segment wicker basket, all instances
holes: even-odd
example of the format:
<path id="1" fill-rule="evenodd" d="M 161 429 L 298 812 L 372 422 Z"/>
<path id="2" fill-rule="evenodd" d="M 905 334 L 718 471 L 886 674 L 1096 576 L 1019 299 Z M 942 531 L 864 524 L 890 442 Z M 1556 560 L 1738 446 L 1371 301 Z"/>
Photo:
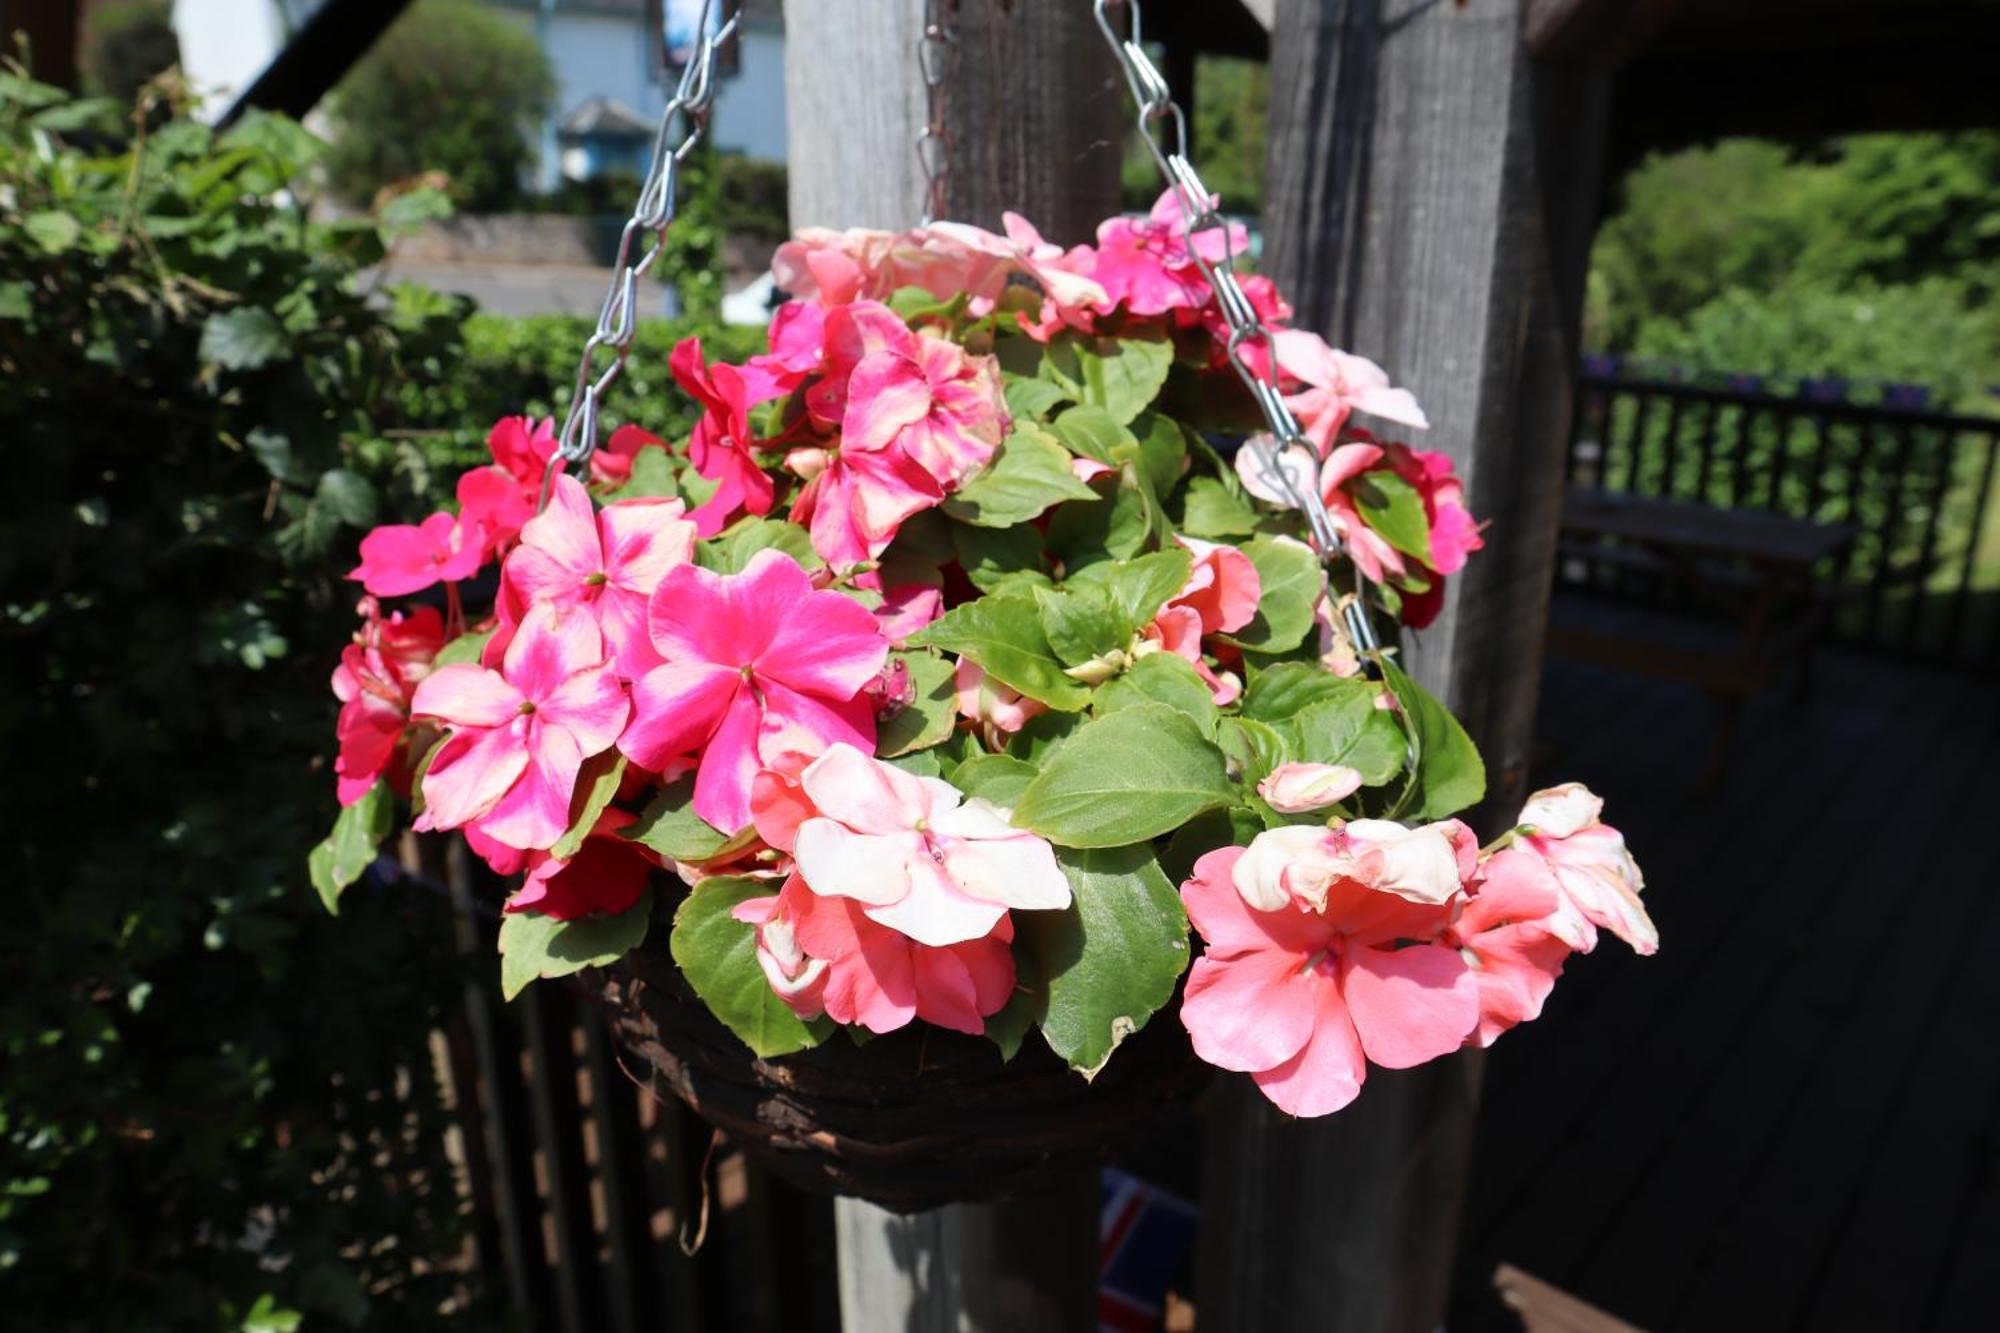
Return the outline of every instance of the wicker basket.
<path id="1" fill-rule="evenodd" d="M 1123 1044 L 1093 1082 L 1086 1082 L 1032 1036 L 1009 1063 L 987 1039 L 916 1025 L 857 1046 L 844 1039 L 787 1057 L 759 1060 L 695 998 L 669 960 L 643 949 L 607 968 L 583 973 L 578 980 L 607 1017 L 620 1044 L 647 1061 L 688 1105 L 786 1179 L 805 1188 L 860 1197 L 897 1212 L 913 1212 L 957 1201 L 985 1201 L 1033 1192 L 1069 1170 L 1103 1159 L 1138 1126 L 1164 1110 L 1184 1106 L 1205 1086 L 1209 1068 L 1195 1059 L 1170 1006 Z"/>

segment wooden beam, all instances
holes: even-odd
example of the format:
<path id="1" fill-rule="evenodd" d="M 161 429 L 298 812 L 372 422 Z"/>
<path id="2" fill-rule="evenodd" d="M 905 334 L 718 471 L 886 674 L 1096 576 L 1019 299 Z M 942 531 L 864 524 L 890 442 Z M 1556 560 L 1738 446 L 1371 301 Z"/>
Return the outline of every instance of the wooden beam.
<path id="1" fill-rule="evenodd" d="M 408 5 L 410 0 L 327 0 L 303 25 L 242 94 L 226 110 L 217 123 L 219 129 L 230 125 L 251 107 L 273 111 L 301 120 L 362 56 Z"/>
<path id="2" fill-rule="evenodd" d="M 1523 793 L 1559 507 L 1578 314 L 1603 141 L 1605 75 L 1531 66 L 1522 38 L 1523 0 L 1279 0 L 1273 36 L 1265 265 L 1298 309 L 1297 322 L 1381 363 L 1423 403 L 1434 427 L 1420 443 L 1450 453 L 1487 528 L 1487 548 L 1450 584 L 1438 622 L 1405 644 L 1410 669 L 1462 717 L 1489 761 L 1489 800 L 1469 817 L 1489 829 L 1513 815 Z M 1290 1121 L 1238 1081 L 1211 1117 L 1198 1318 L 1225 1328 L 1379 1330 L 1434 1329 L 1442 1320 L 1478 1096 L 1479 1059 L 1465 1054 L 1406 1072 L 1373 1070 L 1356 1105 L 1326 1120 Z"/>
<path id="3" fill-rule="evenodd" d="M 1021 211 L 1055 241 L 1082 241 L 1117 207 L 1124 90 L 1084 3 L 1021 3 L 1017 0 L 942 0 L 955 37 L 945 90 L 950 149 L 946 215 L 994 227 L 1005 209 Z M 850 1198 L 835 1205 L 845 1327 L 933 1333 L 1029 1328 L 1081 1332 L 1095 1327 L 1097 1172 L 1088 1169 L 1046 1198 L 991 1205 L 957 1205 L 905 1218 Z M 786 74 L 791 216 L 799 226 L 902 228 L 917 223 L 925 194 L 915 146 L 927 105 L 916 57 L 924 10 L 921 0 L 788 0 Z"/>
<path id="4" fill-rule="evenodd" d="M 1539 59 L 1611 67 L 1623 62 L 1652 40 L 1679 6 L 1681 0 L 1525 0 L 1523 20 L 1524 37 L 1530 54 Z"/>

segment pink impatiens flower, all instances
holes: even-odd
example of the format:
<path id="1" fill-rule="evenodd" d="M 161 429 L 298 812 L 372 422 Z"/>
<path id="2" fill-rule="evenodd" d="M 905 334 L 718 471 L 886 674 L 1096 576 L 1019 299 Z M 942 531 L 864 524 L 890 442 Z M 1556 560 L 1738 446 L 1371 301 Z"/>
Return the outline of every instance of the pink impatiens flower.
<path id="1" fill-rule="evenodd" d="M 699 337 L 688 337 L 676 345 L 669 357 L 669 367 L 680 386 L 706 408 L 689 439 L 689 459 L 700 476 L 719 483 L 716 492 L 690 515 L 702 538 L 714 536 L 738 510 L 759 516 L 770 511 L 775 487 L 754 458 L 747 414 L 753 400 L 742 370 L 725 363 L 706 364 Z"/>
<path id="2" fill-rule="evenodd" d="M 1319 763 L 1289 762 L 1278 765 L 1258 783 L 1257 792 L 1273 809 L 1286 814 L 1295 814 L 1324 808 L 1339 803 L 1362 786 L 1362 774 L 1350 766 Z"/>
<path id="3" fill-rule="evenodd" d="M 1210 687 L 1215 702 L 1222 707 L 1234 702 L 1241 693 L 1241 681 L 1231 674 L 1218 674 L 1203 658 L 1202 637 L 1241 629 L 1255 616 L 1262 592 L 1260 575 L 1246 554 L 1232 546 L 1185 537 L 1175 538 L 1193 557 L 1190 576 L 1143 630 L 1144 637 L 1189 662 Z"/>
<path id="4" fill-rule="evenodd" d="M 1317 334 L 1305 330 L 1283 329 L 1271 335 L 1281 374 L 1306 386 L 1285 400 L 1320 457 L 1325 458 L 1352 411 L 1357 410 L 1418 429 L 1428 428 L 1428 420 L 1410 392 L 1392 386 L 1386 372 L 1372 361 L 1333 348 Z"/>
<path id="5" fill-rule="evenodd" d="M 361 582 L 368 592 L 377 596 L 398 596 L 416 592 L 440 582 L 455 583 L 469 578 L 479 568 L 485 551 L 479 530 L 467 527 L 451 514 L 439 512 L 416 525 L 383 525 L 366 534 L 360 545 L 360 564 L 346 576 Z"/>
<path id="6" fill-rule="evenodd" d="M 774 990 L 799 1016 L 810 1019 L 824 1014 L 839 1023 L 862 1026 L 878 1034 L 893 1031 L 918 1018 L 948 1029 L 978 1035 L 984 1030 L 984 1019 L 1006 1005 L 1015 988 L 1011 922 L 1003 915 L 985 936 L 940 947 L 924 945 L 869 919 L 857 901 L 815 894 L 794 874 L 777 896 L 746 900 L 733 909 L 735 918 L 757 926 L 757 958 Z"/>
<path id="7" fill-rule="evenodd" d="M 732 833 L 750 823 L 752 779 L 784 753 L 807 749 L 816 754 L 841 741 L 872 751 L 875 733 L 872 707 L 863 692 L 883 667 L 889 647 L 869 610 L 837 592 L 816 590 L 799 563 L 780 551 L 759 551 L 739 575 L 723 575 L 692 565 L 678 565 L 661 580 L 649 604 L 648 633 L 662 661 L 633 687 L 634 718 L 618 745 L 636 765 L 657 771 L 680 757 L 700 752 L 692 808 L 708 824 Z"/>
<path id="8" fill-rule="evenodd" d="M 1199 1057 L 1222 1068 L 1248 1072 L 1267 1097 L 1290 1115 L 1317 1116 L 1339 1110 L 1358 1096 L 1369 1061 L 1387 1068 L 1410 1068 L 1458 1049 L 1480 1023 L 1479 988 L 1472 969 L 1457 951 L 1436 942 L 1449 917 L 1449 906 L 1420 904 L 1343 877 L 1327 885 L 1322 910 L 1295 898 L 1268 912 L 1248 905 L 1234 883 L 1236 864 L 1257 848 L 1227 847 L 1201 857 L 1181 893 L 1191 921 L 1208 946 L 1189 972 L 1181 1015 Z"/>
<path id="9" fill-rule="evenodd" d="M 384 617 L 373 597 L 359 603 L 364 624 L 343 652 L 332 679 L 333 691 L 342 704 L 335 729 L 339 747 L 335 763 L 338 800 L 344 806 L 356 803 L 387 773 L 399 791 L 407 788 L 408 776 L 399 763 L 409 722 L 410 698 L 444 641 L 443 623 L 435 608 L 421 607 L 406 616 L 400 612 Z"/>
<path id="10" fill-rule="evenodd" d="M 1047 706 L 1039 701 L 1021 694 L 990 676 L 977 663 L 966 657 L 960 657 L 954 669 L 954 685 L 956 708 L 960 715 L 993 733 L 1010 734 L 1018 731 L 1030 720 L 1046 711 Z"/>
<path id="11" fill-rule="evenodd" d="M 1458 950 L 1472 968 L 1479 988 L 1480 1022 L 1473 1039 L 1478 1046 L 1490 1046 L 1502 1032 L 1538 1016 L 1571 951 L 1569 945 L 1552 932 L 1547 918 L 1558 909 L 1560 893 L 1547 867 L 1530 853 L 1508 848 L 1484 860 L 1470 886 L 1475 892 L 1443 936 L 1442 943 Z"/>
<path id="12" fill-rule="evenodd" d="M 421 830 L 454 828 L 476 822 L 488 838 L 521 849 L 548 848 L 569 826 L 571 800 L 582 761 L 612 746 L 626 722 L 631 707 L 606 659 L 601 632 L 588 610 L 541 605 L 529 611 L 508 646 L 500 672 L 467 663 L 436 668 L 416 689 L 411 712 L 443 722 L 452 733 L 423 778 L 425 809 L 415 826 Z"/>
<path id="13" fill-rule="evenodd" d="M 1240 224 L 1229 224 L 1227 235 L 1218 227 L 1198 233 L 1192 250 L 1187 243 L 1180 200 L 1171 187 L 1161 195 L 1146 218 L 1113 217 L 1099 225 L 1097 246 L 1089 274 L 1106 293 L 1107 311 L 1121 305 L 1133 315 L 1153 316 L 1177 309 L 1196 309 L 1208 303 L 1212 295 L 1197 263 L 1197 256 L 1211 264 L 1225 263 L 1231 253 L 1242 253 L 1247 245 L 1247 230 Z"/>
<path id="14" fill-rule="evenodd" d="M 1517 844 L 1547 862 L 1561 891 L 1561 904 L 1550 919 L 1550 928 L 1578 952 L 1590 952 L 1597 943 L 1597 927 L 1609 930 L 1643 956 L 1657 952 L 1659 932 L 1640 902 L 1644 878 L 1617 830 L 1601 822 L 1602 800 L 1581 784 L 1571 783 L 1531 794 L 1517 821 Z"/>
<path id="15" fill-rule="evenodd" d="M 651 873 L 651 863 L 639 845 L 617 836 L 617 830 L 635 823 L 637 817 L 612 807 L 604 811 L 576 854 L 563 861 L 544 851 L 528 852 L 525 858 L 527 872 L 521 888 L 506 901 L 505 912 L 533 912 L 560 920 L 572 920 L 597 915 L 617 915 L 631 908 L 643 893 Z"/>
<path id="16" fill-rule="evenodd" d="M 624 500 L 596 512 L 582 485 L 570 476 L 557 477 L 547 509 L 524 526 L 520 544 L 506 560 L 502 575 L 525 604 L 549 602 L 559 606 L 586 605 L 594 609 L 612 659 L 622 675 L 632 679 L 656 662 L 647 632 L 646 614 L 649 598 L 667 571 L 692 559 L 695 529 L 678 498 Z"/>
<path id="17" fill-rule="evenodd" d="M 799 874 L 816 894 L 856 900 L 867 918 L 925 945 L 940 947 L 986 937 L 1011 908 L 1037 910 L 1067 907 L 1071 890 L 1046 840 L 1010 826 L 1003 811 L 978 798 L 968 800 L 946 781 L 912 775 L 843 744 L 836 744 L 802 772 L 800 785 L 818 813 L 798 826 L 793 850 Z"/>
<path id="18" fill-rule="evenodd" d="M 1247 904 L 1262 911 L 1279 911 L 1290 901 L 1318 910 L 1336 884 L 1347 882 L 1426 906 L 1449 903 L 1477 865 L 1477 837 L 1459 820 L 1446 820 L 1412 829 L 1386 820 L 1358 819 L 1324 827 L 1305 825 L 1285 826 L 1260 834 L 1233 867 L 1233 881 Z"/>

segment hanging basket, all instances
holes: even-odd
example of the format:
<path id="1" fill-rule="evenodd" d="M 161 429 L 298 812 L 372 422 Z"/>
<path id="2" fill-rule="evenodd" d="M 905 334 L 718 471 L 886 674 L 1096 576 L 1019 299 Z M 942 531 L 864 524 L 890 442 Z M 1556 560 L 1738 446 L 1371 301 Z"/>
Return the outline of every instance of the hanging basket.
<path id="1" fill-rule="evenodd" d="M 1032 1035 L 1009 1063 L 990 1040 L 917 1024 L 856 1045 L 844 1039 L 786 1057 L 759 1059 L 695 997 L 668 958 L 640 949 L 608 967 L 580 973 L 579 985 L 600 1008 L 621 1045 L 640 1058 L 691 1108 L 783 1178 L 803 1188 L 861 1198 L 903 1214 L 957 1202 L 991 1201 L 1036 1192 L 1065 1173 L 1100 1161 L 1155 1116 L 1187 1106 L 1206 1084 L 1211 1069 L 1194 1058 L 1184 1029 L 1165 1011 L 1122 1044 L 1094 1080 L 1086 1082 Z"/>

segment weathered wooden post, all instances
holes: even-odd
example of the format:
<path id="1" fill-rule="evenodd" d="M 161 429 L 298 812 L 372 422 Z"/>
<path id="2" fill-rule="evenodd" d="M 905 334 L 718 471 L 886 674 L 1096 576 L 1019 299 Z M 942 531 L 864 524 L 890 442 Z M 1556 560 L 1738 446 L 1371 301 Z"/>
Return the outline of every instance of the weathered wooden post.
<path id="1" fill-rule="evenodd" d="M 1461 717 L 1489 763 L 1485 825 L 1512 816 L 1523 794 L 1554 548 L 1582 272 L 1597 191 L 1605 92 L 1602 76 L 1533 67 L 1522 40 L 1525 0 L 1277 0 L 1272 42 L 1265 265 L 1297 307 L 1297 322 L 1382 363 L 1422 401 L 1434 426 L 1421 443 L 1450 452 L 1487 529 L 1488 547 L 1450 587 L 1440 619 L 1408 645 L 1412 672 Z M 1238 1079 L 1212 1115 L 1198 1309 L 1201 1326 L 1230 1330 L 1427 1330 L 1438 1328 L 1444 1311 L 1478 1096 L 1480 1060 L 1462 1055 L 1402 1074 L 1375 1070 L 1355 1106 L 1323 1121 L 1289 1121 Z"/>
<path id="2" fill-rule="evenodd" d="M 1077 242 L 1117 207 L 1123 89 L 1084 4 L 968 0 L 787 0 L 786 78 L 790 208 L 795 225 L 905 227 L 918 222 L 926 194 L 916 143 L 931 105 L 918 57 L 926 22 L 942 25 L 950 41 L 933 45 L 930 67 L 942 85 L 944 217 L 995 227 L 1006 208 L 1029 215 L 1054 241 Z M 1092 1170 L 1045 1197 L 995 1205 L 957 1205 L 905 1218 L 848 1198 L 836 1203 L 843 1323 L 853 1331 L 893 1329 L 909 1333 L 996 1333 L 1012 1329 L 1085 1330 L 1095 1327 L 1098 1185 Z"/>

